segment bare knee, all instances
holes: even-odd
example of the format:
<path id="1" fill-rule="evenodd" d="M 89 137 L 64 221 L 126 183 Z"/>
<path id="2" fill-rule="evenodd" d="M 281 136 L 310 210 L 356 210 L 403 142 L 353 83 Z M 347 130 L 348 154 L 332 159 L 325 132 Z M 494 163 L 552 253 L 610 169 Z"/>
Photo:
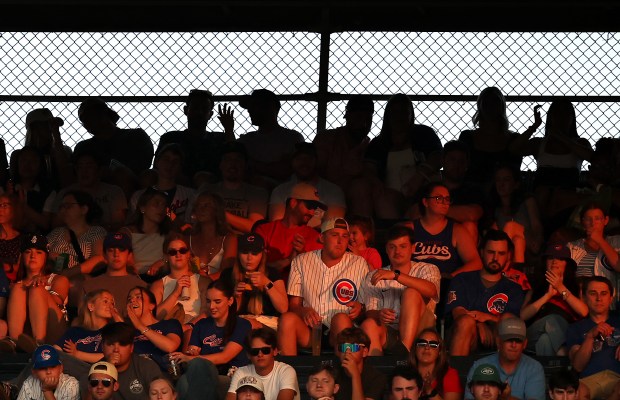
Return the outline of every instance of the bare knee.
<path id="1" fill-rule="evenodd" d="M 401 296 L 401 306 L 407 306 L 419 308 L 424 306 L 424 300 L 421 295 L 416 289 L 410 288 L 405 288 Z"/>
<path id="2" fill-rule="evenodd" d="M 454 328 L 455 336 L 460 337 L 458 336 L 466 335 L 470 336 L 475 334 L 476 330 L 476 320 L 472 317 L 468 315 L 462 315 L 455 320 L 454 324 Z"/>
<path id="3" fill-rule="evenodd" d="M 380 326 L 377 321 L 373 318 L 366 318 L 359 327 L 369 336 L 375 336 L 379 334 Z"/>

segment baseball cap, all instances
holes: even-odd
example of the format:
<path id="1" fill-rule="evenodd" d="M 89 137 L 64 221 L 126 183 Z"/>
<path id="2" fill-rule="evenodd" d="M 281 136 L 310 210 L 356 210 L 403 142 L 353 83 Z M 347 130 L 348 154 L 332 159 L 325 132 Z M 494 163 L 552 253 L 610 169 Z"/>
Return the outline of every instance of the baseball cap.
<path id="1" fill-rule="evenodd" d="M 52 112 L 47 108 L 39 108 L 31 111 L 27 114 L 26 119 L 26 129 L 29 130 L 31 125 L 36 122 L 47 122 L 53 120 L 55 120 L 58 126 L 63 126 L 64 122 L 61 118 L 53 116 Z"/>
<path id="2" fill-rule="evenodd" d="M 33 354 L 33 368 L 38 369 L 57 366 L 62 364 L 57 351 L 53 346 L 45 344 L 47 345 L 42 345 L 36 348 Z"/>
<path id="3" fill-rule="evenodd" d="M 111 121 L 115 123 L 120 119 L 119 115 L 114 111 L 102 100 L 96 97 L 92 97 L 85 100 L 81 103 L 78 109 L 78 117 L 82 123 L 84 120 L 84 115 L 94 112 L 102 111 L 106 113 Z"/>
<path id="4" fill-rule="evenodd" d="M 251 233 L 242 235 L 238 240 L 238 249 L 239 253 L 258 253 L 263 251 L 265 246 L 263 238 L 257 234 Z"/>
<path id="5" fill-rule="evenodd" d="M 526 337 L 526 327 L 524 321 L 518 318 L 512 317 L 501 319 L 498 325 L 498 332 L 499 336 L 502 340 L 519 339 L 524 340 Z"/>
<path id="6" fill-rule="evenodd" d="M 20 250 L 22 253 L 27 250 L 33 248 L 39 250 L 46 251 L 44 252 L 49 253 L 49 247 L 47 238 L 45 236 L 37 234 L 25 234 L 21 242 L 21 246 Z"/>
<path id="7" fill-rule="evenodd" d="M 496 367 L 491 364 L 479 364 L 474 370 L 470 385 L 473 383 L 494 383 L 501 387 L 503 384 L 500 377 L 499 372 Z"/>
<path id="8" fill-rule="evenodd" d="M 89 371 L 89 377 L 93 374 L 98 373 L 106 375 L 118 382 L 118 373 L 116 367 L 112 364 L 104 361 L 100 361 L 92 365 Z"/>
<path id="9" fill-rule="evenodd" d="M 318 191 L 313 185 L 303 182 L 299 182 L 292 187 L 290 192 L 288 198 L 293 198 L 299 200 L 303 200 L 307 202 L 308 208 L 317 208 L 326 209 L 326 207 L 320 200 Z"/>
<path id="10" fill-rule="evenodd" d="M 248 386 L 253 388 L 257 391 L 260 392 L 264 392 L 264 388 L 262 383 L 259 379 L 254 376 L 249 375 L 251 376 L 246 376 L 240 379 L 238 383 L 236 391 L 238 391 L 243 387 Z"/>
<path id="11" fill-rule="evenodd" d="M 349 230 L 349 228 L 348 224 L 346 220 L 342 218 L 332 218 L 323 222 L 321 226 L 321 233 L 323 233 L 332 229 L 338 228 L 341 229 Z"/>
<path id="12" fill-rule="evenodd" d="M 127 250 L 132 251 L 132 245 L 131 238 L 127 234 L 120 232 L 109 232 L 104 239 L 103 246 L 104 251 L 111 248 L 117 248 L 123 250 Z"/>
<path id="13" fill-rule="evenodd" d="M 239 104 L 242 108 L 247 109 L 258 104 L 268 104 L 270 103 L 275 104 L 280 108 L 280 102 L 275 94 L 271 91 L 267 89 L 256 89 L 249 95 L 244 96 L 239 102 Z"/>
<path id="14" fill-rule="evenodd" d="M 374 104 L 371 96 L 367 95 L 357 95 L 350 98 L 346 105 L 346 111 L 357 111 L 374 112 Z"/>
<path id="15" fill-rule="evenodd" d="M 552 258 L 562 260 L 566 260 L 571 259 L 571 255 L 570 251 L 564 243 L 556 242 L 554 243 L 550 243 L 543 254 L 543 257 L 548 258 Z"/>

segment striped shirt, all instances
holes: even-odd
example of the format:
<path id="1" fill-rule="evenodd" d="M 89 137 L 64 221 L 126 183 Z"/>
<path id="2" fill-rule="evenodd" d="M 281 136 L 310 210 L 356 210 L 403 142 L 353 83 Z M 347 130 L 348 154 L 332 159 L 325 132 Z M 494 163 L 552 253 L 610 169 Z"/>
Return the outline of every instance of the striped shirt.
<path id="1" fill-rule="evenodd" d="M 324 325 L 330 327 L 332 317 L 338 313 L 347 313 L 350 308 L 345 305 L 351 301 L 358 301 L 365 296 L 361 292 L 363 282 L 370 268 L 366 260 L 361 257 L 348 252 L 345 253 L 339 263 L 328 268 L 321 259 L 321 249 L 309 252 L 303 253 L 294 258 L 292 262 L 288 285 L 288 295 L 302 297 L 304 307 L 312 307 L 322 319 Z"/>
<path id="2" fill-rule="evenodd" d="M 362 302 L 366 305 L 366 310 L 380 310 L 385 308 L 395 310 L 397 315 L 394 325 L 398 324 L 400 313 L 400 306 L 401 298 L 406 286 L 394 280 L 381 280 L 376 285 L 372 285 L 371 279 L 376 271 L 372 271 L 367 274 L 363 287 L 364 298 L 362 298 Z M 429 301 L 429 305 L 434 312 L 434 306 L 439 300 L 441 274 L 437 266 L 429 263 L 411 261 L 411 266 L 407 274 L 412 277 L 427 280 L 435 285 L 437 292 L 437 296 Z M 383 268 L 383 270 L 391 270 L 390 265 Z M 406 272 L 402 271 L 403 275 Z"/>
<path id="3" fill-rule="evenodd" d="M 77 379 L 64 373 L 60 375 L 58 385 L 54 393 L 54 397 L 58 400 L 79 400 L 80 398 L 79 383 Z M 40 380 L 31 375 L 25 380 L 17 398 L 17 400 L 44 400 L 44 396 L 42 392 L 42 385 Z"/>

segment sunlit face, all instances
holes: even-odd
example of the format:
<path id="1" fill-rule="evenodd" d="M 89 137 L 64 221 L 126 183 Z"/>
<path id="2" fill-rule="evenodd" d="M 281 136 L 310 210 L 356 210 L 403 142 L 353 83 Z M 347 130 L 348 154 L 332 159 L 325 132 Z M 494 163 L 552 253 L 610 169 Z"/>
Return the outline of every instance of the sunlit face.
<path id="1" fill-rule="evenodd" d="M 174 240 L 169 243 L 166 253 L 171 268 L 178 269 L 184 269 L 188 267 L 191 256 L 188 246 L 184 241 L 180 240 Z M 174 256 L 170 254 L 175 253 Z M 186 254 L 181 254 L 184 252 Z"/>
<path id="2" fill-rule="evenodd" d="M 475 400 L 495 400 L 499 399 L 500 389 L 497 385 L 489 383 L 476 383 L 472 385 L 471 390 Z"/>
<path id="3" fill-rule="evenodd" d="M 127 298 L 127 303 L 133 310 L 138 316 L 142 316 L 144 312 L 151 313 L 154 307 L 154 305 L 150 303 L 150 300 L 148 296 L 144 296 L 142 290 L 136 288 L 136 289 L 131 290 Z"/>
<path id="4" fill-rule="evenodd" d="M 218 321 L 224 322 L 228 316 L 229 308 L 233 303 L 234 299 L 233 297 L 228 298 L 223 292 L 215 288 L 212 288 L 207 290 L 207 308 L 209 309 L 211 317 Z"/>
<path id="5" fill-rule="evenodd" d="M 606 283 L 593 281 L 588 284 L 586 290 L 584 301 L 591 313 L 600 315 L 608 312 L 613 301 L 613 297 Z"/>
<path id="6" fill-rule="evenodd" d="M 12 204 L 8 198 L 4 196 L 0 196 L 0 224 L 7 224 L 13 222 L 13 208 Z"/>
<path id="7" fill-rule="evenodd" d="M 165 197 L 160 195 L 155 195 L 142 207 L 140 211 L 142 212 L 145 220 L 148 220 L 158 224 L 162 222 L 166 216 L 167 205 L 167 201 Z"/>
<path id="8" fill-rule="evenodd" d="M 349 245 L 354 248 L 360 248 L 362 249 L 367 247 L 367 238 L 359 226 L 355 225 L 351 225 L 349 231 L 350 236 L 349 237 Z"/>
<path id="9" fill-rule="evenodd" d="M 32 369 L 33 375 L 40 381 L 54 377 L 58 377 L 63 372 L 63 368 L 62 364 L 56 366 L 37 369 Z"/>
<path id="10" fill-rule="evenodd" d="M 21 256 L 23 260 L 24 265 L 28 271 L 32 274 L 38 274 L 44 269 L 47 258 L 47 255 L 45 251 L 33 248 L 28 248 L 23 252 Z"/>
<path id="11" fill-rule="evenodd" d="M 263 252 L 254 253 L 252 252 L 243 252 L 239 254 L 239 261 L 244 271 L 251 272 L 258 270 L 260 264 L 263 256 Z"/>
<path id="12" fill-rule="evenodd" d="M 565 388 L 567 389 L 554 388 L 553 390 L 549 390 L 549 396 L 551 400 L 574 400 L 578 398 L 578 390 L 572 387 Z"/>
<path id="13" fill-rule="evenodd" d="M 307 391 L 310 396 L 314 399 L 318 399 L 324 397 L 331 397 L 339 391 L 339 386 L 335 381 L 333 377 L 327 371 L 323 370 L 318 373 L 309 377 L 306 386 Z"/>
<path id="14" fill-rule="evenodd" d="M 559 276 L 563 277 L 567 263 L 567 261 L 565 260 L 554 258 L 547 258 L 546 261 L 546 266 L 547 270 L 552 272 Z"/>
<path id="15" fill-rule="evenodd" d="M 397 376 L 392 379 L 392 386 L 390 394 L 390 400 L 418 400 L 420 393 L 420 389 L 419 389 L 415 380 L 410 380 L 400 376 Z"/>
<path id="16" fill-rule="evenodd" d="M 102 318 L 108 319 L 112 318 L 112 313 L 115 306 L 115 300 L 111 293 L 103 292 L 90 303 L 88 305 L 89 310 L 92 310 L 93 315 Z"/>
<path id="17" fill-rule="evenodd" d="M 133 343 L 126 345 L 122 345 L 118 342 L 112 343 L 103 342 L 102 348 L 105 360 L 106 361 L 116 366 L 119 372 L 123 370 L 128 366 L 130 362 L 133 349 Z"/>
<path id="18" fill-rule="evenodd" d="M 594 230 L 602 231 L 609 221 L 609 217 L 604 215 L 604 212 L 600 209 L 589 209 L 584 213 L 581 221 L 587 235 L 591 235 Z"/>
<path id="19" fill-rule="evenodd" d="M 294 211 L 300 225 L 306 225 L 315 214 L 316 210 L 315 208 L 308 208 L 308 204 L 303 200 L 295 199 L 291 206 L 293 206 Z"/>
<path id="20" fill-rule="evenodd" d="M 152 381 L 149 387 L 149 400 L 175 400 L 177 397 L 176 393 L 167 381 L 163 379 L 157 379 Z"/>
<path id="21" fill-rule="evenodd" d="M 400 268 L 406 266 L 410 264 L 413 248 L 409 236 L 403 236 L 392 240 L 389 240 L 386 244 L 386 252 L 388 256 L 391 266 Z"/>
<path id="22" fill-rule="evenodd" d="M 253 338 L 250 344 L 250 349 L 249 354 L 250 362 L 257 368 L 266 368 L 274 364 L 274 358 L 277 354 L 277 350 L 272 348 L 260 338 Z M 257 355 L 252 354 L 251 350 L 263 349 L 268 347 L 271 351 L 267 354 L 263 354 L 263 351 L 258 351 Z"/>
<path id="23" fill-rule="evenodd" d="M 368 348 L 362 344 L 359 344 L 360 346 L 359 350 L 354 352 L 348 347 L 344 353 L 340 351 L 340 342 L 335 347 L 335 353 L 338 358 L 342 361 L 347 357 L 353 360 L 356 364 L 361 365 L 364 359 L 368 354 Z"/>
<path id="24" fill-rule="evenodd" d="M 120 271 L 126 268 L 130 254 L 129 250 L 125 249 L 115 248 L 109 248 L 105 250 L 105 257 L 107 261 L 108 265 L 108 269 L 114 271 Z"/>
<path id="25" fill-rule="evenodd" d="M 514 192 L 518 188 L 518 183 L 515 179 L 512 173 L 509 169 L 504 168 L 497 171 L 495 175 L 495 184 L 497 192 L 499 196 L 508 196 Z"/>
<path id="26" fill-rule="evenodd" d="M 447 215 L 450 205 L 451 200 L 449 190 L 442 186 L 437 186 L 432 189 L 429 195 L 422 199 L 422 201 L 426 209 L 426 213 L 429 215 Z"/>
<path id="27" fill-rule="evenodd" d="M 510 254 L 507 241 L 502 240 L 498 241 L 488 240 L 481 252 L 481 256 L 484 269 L 489 273 L 499 273 L 503 271 L 510 259 Z"/>
<path id="28" fill-rule="evenodd" d="M 321 236 L 324 246 L 322 251 L 326 253 L 331 259 L 337 259 L 343 256 L 347 249 L 349 241 L 349 234 L 348 230 L 339 228 L 334 228 L 323 233 Z"/>
<path id="29" fill-rule="evenodd" d="M 511 362 L 518 361 L 527 345 L 527 339 L 522 340 L 520 339 L 515 339 L 503 340 L 500 338 L 497 339 L 498 347 L 498 351 L 500 360 L 510 361 Z"/>
<path id="30" fill-rule="evenodd" d="M 104 400 L 111 399 L 114 393 L 114 392 L 118 390 L 118 382 L 114 381 L 114 379 L 109 376 L 105 374 L 98 373 L 94 373 L 89 376 L 89 381 L 88 389 L 91 396 L 93 400 Z M 97 387 L 91 387 L 90 380 L 95 380 L 99 381 Z M 109 380 L 113 383 L 106 387 L 101 380 Z"/>
<path id="31" fill-rule="evenodd" d="M 236 395 L 236 399 L 239 400 L 261 400 L 263 397 L 263 393 L 252 387 L 248 386 L 245 386 L 237 390 Z"/>
<path id="32" fill-rule="evenodd" d="M 419 364 L 434 364 L 439 357 L 440 353 L 440 347 L 433 347 L 429 345 L 418 345 L 416 340 L 415 347 L 415 356 Z M 436 343 L 440 341 L 437 335 L 431 332 L 425 332 L 419 336 L 418 340 L 423 341 L 427 341 L 431 343 Z M 423 342 L 419 343 L 424 344 Z"/>

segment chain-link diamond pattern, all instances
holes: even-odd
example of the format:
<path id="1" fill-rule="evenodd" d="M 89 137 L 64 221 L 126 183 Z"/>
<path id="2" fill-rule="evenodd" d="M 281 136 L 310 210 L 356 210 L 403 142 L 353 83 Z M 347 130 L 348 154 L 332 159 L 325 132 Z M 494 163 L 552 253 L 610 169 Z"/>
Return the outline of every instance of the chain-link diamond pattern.
<path id="1" fill-rule="evenodd" d="M 218 96 L 230 96 L 235 113 L 236 135 L 252 130 L 247 111 L 238 107 L 238 97 L 263 86 L 283 95 L 300 95 L 319 92 L 320 34 L 304 32 L 134 33 L 36 33 L 3 33 L 0 37 L 0 94 L 14 96 L 52 96 L 48 101 L 7 101 L 0 104 L 0 117 L 8 154 L 23 145 L 25 116 L 32 108 L 47 107 L 66 121 L 61 131 L 66 144 L 72 147 L 81 139 L 89 136 L 77 119 L 78 102 L 65 100 L 64 96 L 135 96 L 130 102 L 108 102 L 121 116 L 119 127 L 142 127 L 156 143 L 163 132 L 185 128 L 184 103 L 177 100 L 193 88 L 207 88 Z M 331 34 L 327 92 L 347 95 L 361 93 L 383 96 L 399 92 L 425 96 L 447 96 L 443 101 L 414 101 L 416 121 L 433 127 L 444 142 L 457 138 L 462 130 L 473 128 L 471 121 L 476 104 L 456 96 L 476 96 L 485 86 L 498 85 L 507 96 L 620 96 L 620 61 L 618 35 L 611 33 L 472 33 L 410 32 L 340 32 Z M 618 136 L 620 109 L 615 102 L 576 102 L 578 133 L 593 143 L 602 136 Z M 300 131 L 310 142 L 316 131 L 319 102 L 288 100 L 281 103 L 280 124 Z M 532 100 L 508 103 L 508 112 L 511 130 L 523 132 L 533 121 Z M 327 102 L 326 128 L 333 128 L 343 123 L 345 101 Z M 371 137 L 379 133 L 385 104 L 384 100 L 376 102 Z M 221 130 L 216 111 L 207 129 Z M 523 169 L 536 169 L 533 159 L 525 159 Z M 543 103 L 543 118 L 549 104 Z M 535 136 L 544 134 L 542 126 Z"/>

